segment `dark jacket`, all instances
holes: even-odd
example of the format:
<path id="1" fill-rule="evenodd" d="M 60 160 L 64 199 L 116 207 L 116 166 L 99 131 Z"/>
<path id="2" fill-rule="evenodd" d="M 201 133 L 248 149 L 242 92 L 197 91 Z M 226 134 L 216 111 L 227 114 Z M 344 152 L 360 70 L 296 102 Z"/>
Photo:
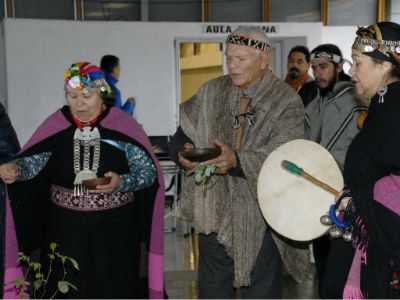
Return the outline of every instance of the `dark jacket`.
<path id="1" fill-rule="evenodd" d="M 318 91 L 315 81 L 311 81 L 302 85 L 298 91 L 298 93 L 300 96 L 303 102 L 304 106 L 305 107 L 317 97 L 318 93 Z"/>
<path id="2" fill-rule="evenodd" d="M 20 150 L 20 146 L 14 129 L 6 112 L 5 111 L 4 107 L 0 102 L 0 164 L 10 161 L 16 154 Z"/>
<path id="3" fill-rule="evenodd" d="M 3 105 L 0 102 L 0 165 L 9 161 L 12 160 L 17 153 L 21 149 L 18 141 L 17 136 Z M 1 232 L 0 237 L 0 261 L 1 265 L 0 274 L 0 279 L 3 283 L 4 249 L 4 240 L 5 198 L 5 187 L 4 183 L 0 179 L 0 228 Z M 1 284 L 0 292 L 2 292 L 3 287 Z"/>

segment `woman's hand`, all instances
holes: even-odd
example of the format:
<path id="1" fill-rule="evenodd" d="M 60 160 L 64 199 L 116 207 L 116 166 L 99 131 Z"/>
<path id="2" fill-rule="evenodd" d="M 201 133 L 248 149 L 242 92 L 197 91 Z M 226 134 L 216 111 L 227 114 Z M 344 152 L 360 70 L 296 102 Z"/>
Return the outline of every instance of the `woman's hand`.
<path id="1" fill-rule="evenodd" d="M 111 177 L 111 180 L 109 184 L 101 185 L 96 186 L 96 190 L 89 190 L 90 193 L 95 193 L 110 194 L 117 190 L 121 185 L 122 184 L 122 180 L 120 176 L 117 173 L 109 171 L 103 176 L 107 177 Z"/>
<path id="2" fill-rule="evenodd" d="M 198 163 L 190 161 L 186 159 L 182 156 L 180 152 L 179 153 L 179 161 L 182 166 L 187 170 L 191 170 L 195 168 L 198 164 Z M 184 149 L 192 149 L 194 147 L 193 144 L 189 143 L 187 143 L 184 145 Z"/>
<path id="3" fill-rule="evenodd" d="M 10 184 L 14 183 L 19 173 L 19 168 L 17 164 L 13 163 L 5 163 L 7 164 L 2 164 L 0 167 L 0 176 L 3 181 L 8 184 Z"/>
<path id="4" fill-rule="evenodd" d="M 229 146 L 216 139 L 215 141 L 215 145 L 220 147 L 221 149 L 221 154 L 217 157 L 211 160 L 205 161 L 204 164 L 208 165 L 217 164 L 219 167 L 215 169 L 215 173 L 218 174 L 226 174 L 232 168 L 236 167 L 237 165 L 237 161 L 236 156 L 234 151 L 229 148 Z"/>
<path id="5" fill-rule="evenodd" d="M 350 196 L 344 196 L 345 192 L 346 193 L 350 195 L 350 190 L 348 189 L 343 189 L 340 193 L 335 196 L 335 203 L 341 199 L 338 208 L 339 211 L 344 211 L 346 208 L 348 204 L 352 199 L 352 197 Z"/>

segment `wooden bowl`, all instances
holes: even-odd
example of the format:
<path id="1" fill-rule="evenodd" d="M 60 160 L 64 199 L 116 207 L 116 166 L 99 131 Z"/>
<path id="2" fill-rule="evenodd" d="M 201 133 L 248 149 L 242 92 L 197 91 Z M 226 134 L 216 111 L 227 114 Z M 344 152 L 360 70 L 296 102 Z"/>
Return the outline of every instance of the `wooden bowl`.
<path id="1" fill-rule="evenodd" d="M 213 148 L 197 148 L 185 149 L 181 151 L 182 156 L 188 160 L 196 162 L 202 162 L 218 157 L 221 153 L 221 149 L 220 147 L 217 147 Z"/>
<path id="2" fill-rule="evenodd" d="M 96 188 L 96 186 L 101 185 L 109 184 L 111 180 L 111 177 L 101 177 L 103 178 L 98 178 L 87 180 L 83 180 L 82 182 L 85 187 L 90 190 L 95 190 Z"/>

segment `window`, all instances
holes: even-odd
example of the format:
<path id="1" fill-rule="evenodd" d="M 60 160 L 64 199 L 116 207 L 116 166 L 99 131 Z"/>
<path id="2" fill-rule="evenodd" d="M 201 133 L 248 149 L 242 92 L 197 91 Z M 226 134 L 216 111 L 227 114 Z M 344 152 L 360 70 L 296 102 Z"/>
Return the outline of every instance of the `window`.
<path id="1" fill-rule="evenodd" d="M 321 22 L 321 0 L 304 0 L 298 1 L 288 0 L 270 0 L 270 22 Z"/>
<path id="2" fill-rule="evenodd" d="M 202 0 L 148 0 L 148 10 L 149 14 L 148 19 L 150 21 L 173 21 L 196 22 L 202 22 Z"/>
<path id="3" fill-rule="evenodd" d="M 5 16 L 5 6 L 4 8 L 5 4 L 4 1 L 6 0 L 0 0 L 0 19 L 4 18 Z"/>
<path id="4" fill-rule="evenodd" d="M 140 21 L 140 0 L 83 0 L 83 10 L 84 20 L 103 20 L 112 21 L 116 20 L 129 21 Z"/>
<path id="5" fill-rule="evenodd" d="M 213 0 L 210 3 L 210 21 L 213 22 L 263 22 L 263 0 Z"/>
<path id="6" fill-rule="evenodd" d="M 329 25 L 369 25 L 375 23 L 377 19 L 377 0 L 329 0 Z"/>
<path id="7" fill-rule="evenodd" d="M 75 18 L 74 9 L 74 1 L 68 0 L 43 0 L 39 1 L 25 0 L 14 0 L 14 9 L 16 18 L 27 18 L 50 19 L 67 19 L 72 20 Z M 2 7 L 4 11 L 4 0 L 0 4 Z"/>

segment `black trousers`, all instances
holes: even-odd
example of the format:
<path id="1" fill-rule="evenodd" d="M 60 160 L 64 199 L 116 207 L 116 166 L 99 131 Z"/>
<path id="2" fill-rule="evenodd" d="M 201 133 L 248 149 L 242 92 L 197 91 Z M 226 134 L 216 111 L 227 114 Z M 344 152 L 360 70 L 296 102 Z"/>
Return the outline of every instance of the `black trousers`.
<path id="1" fill-rule="evenodd" d="M 199 262 L 198 275 L 199 299 L 231 299 L 236 298 L 236 291 L 233 286 L 234 276 L 234 268 L 233 261 L 227 254 L 224 248 L 217 240 L 217 234 L 214 233 L 209 235 L 199 234 Z M 262 299 L 281 298 L 282 288 L 282 264 L 279 252 L 271 235 L 268 231 L 265 235 L 261 249 L 256 261 L 256 265 L 251 274 L 251 285 L 240 289 L 241 295 L 243 299 Z"/>
<path id="2" fill-rule="evenodd" d="M 319 286 L 319 294 L 321 298 L 323 298 L 322 291 L 322 286 L 321 286 L 325 271 L 328 259 L 329 252 L 331 244 L 331 241 L 328 235 L 325 235 L 321 237 L 314 240 L 312 246 L 313 244 L 313 251 L 318 278 Z"/>

